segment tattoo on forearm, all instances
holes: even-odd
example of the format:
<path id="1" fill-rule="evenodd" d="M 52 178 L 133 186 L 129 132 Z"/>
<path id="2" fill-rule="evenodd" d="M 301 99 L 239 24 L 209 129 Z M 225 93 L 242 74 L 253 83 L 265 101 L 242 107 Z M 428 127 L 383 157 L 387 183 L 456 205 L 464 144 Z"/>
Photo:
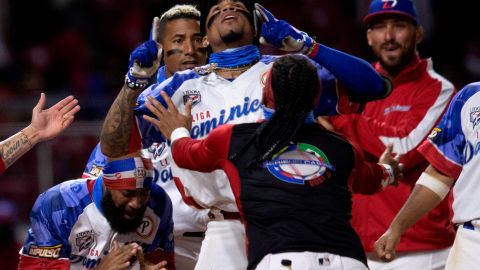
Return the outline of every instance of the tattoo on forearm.
<path id="1" fill-rule="evenodd" d="M 106 156 L 114 158 L 124 155 L 128 153 L 128 145 L 130 136 L 130 132 L 133 119 L 133 109 L 140 91 L 134 91 L 125 86 L 124 86 L 112 105 L 105 119 L 101 133 L 100 139 L 101 141 L 102 151 Z"/>
<path id="2" fill-rule="evenodd" d="M 25 136 L 21 133 L 17 133 L 11 137 L 0 144 L 0 157 L 3 161 L 6 169 L 8 167 L 24 154 L 30 150 L 30 144 Z"/>

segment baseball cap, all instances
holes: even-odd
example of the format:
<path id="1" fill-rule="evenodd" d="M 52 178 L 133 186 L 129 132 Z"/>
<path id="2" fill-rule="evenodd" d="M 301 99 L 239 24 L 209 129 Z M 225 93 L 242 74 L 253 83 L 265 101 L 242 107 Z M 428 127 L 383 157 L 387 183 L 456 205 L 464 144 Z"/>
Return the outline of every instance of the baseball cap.
<path id="1" fill-rule="evenodd" d="M 404 16 L 410 18 L 416 24 L 418 23 L 418 19 L 415 7 L 412 0 L 373 0 L 370 5 L 368 14 L 363 18 L 363 21 L 368 24 L 372 21 L 375 16 L 386 14 L 396 14 Z"/>

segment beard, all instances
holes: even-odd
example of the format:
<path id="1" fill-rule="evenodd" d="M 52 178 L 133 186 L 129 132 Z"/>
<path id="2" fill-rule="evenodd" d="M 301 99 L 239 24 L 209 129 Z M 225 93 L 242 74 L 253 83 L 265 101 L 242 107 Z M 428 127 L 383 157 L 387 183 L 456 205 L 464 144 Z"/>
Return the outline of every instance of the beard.
<path id="1" fill-rule="evenodd" d="M 112 228 L 113 229 L 122 234 L 133 232 L 139 227 L 143 219 L 144 215 L 147 205 L 138 210 L 138 214 L 136 215 L 134 219 L 128 219 L 124 218 L 125 205 L 117 207 L 113 201 L 111 194 L 108 190 L 103 197 L 101 202 L 103 207 L 104 215 L 107 220 Z"/>
<path id="2" fill-rule="evenodd" d="M 222 41 L 227 44 L 233 43 L 238 41 L 242 39 L 243 35 L 243 33 L 239 33 L 232 30 L 230 30 L 230 32 L 226 34 L 221 36 Z"/>
<path id="3" fill-rule="evenodd" d="M 379 60 L 379 61 L 382 66 L 389 74 L 394 75 L 399 74 L 412 60 L 415 56 L 416 55 L 416 51 L 414 43 L 412 43 L 403 48 L 403 50 L 399 56 L 394 58 L 382 57 L 381 53 L 377 52 L 375 52 L 376 55 Z"/>

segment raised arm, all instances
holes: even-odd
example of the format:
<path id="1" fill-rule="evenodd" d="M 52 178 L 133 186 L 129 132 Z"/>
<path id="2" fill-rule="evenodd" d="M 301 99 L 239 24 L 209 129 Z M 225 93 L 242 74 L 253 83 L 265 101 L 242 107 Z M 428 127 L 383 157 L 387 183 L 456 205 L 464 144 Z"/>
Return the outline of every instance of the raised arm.
<path id="1" fill-rule="evenodd" d="M 391 82 L 379 75 L 369 63 L 359 58 L 331 48 L 316 42 L 308 34 L 297 29 L 284 20 L 278 20 L 267 10 L 259 4 L 255 4 L 255 9 L 254 13 L 258 20 L 263 22 L 262 27 L 260 41 L 262 43 L 270 44 L 284 51 L 295 53 L 301 53 L 306 55 L 319 64 L 327 69 L 347 88 L 348 96 L 355 102 L 364 102 L 384 98 L 391 92 Z"/>
<path id="2" fill-rule="evenodd" d="M 73 96 L 69 96 L 60 101 L 48 109 L 44 110 L 46 99 L 45 94 L 41 93 L 39 101 L 32 111 L 32 119 L 31 124 L 26 127 L 22 130 L 5 140 L 0 142 L 0 173 L 13 164 L 16 160 L 22 156 L 38 143 L 55 137 L 68 127 L 74 121 L 74 116 L 80 109 L 78 102 Z"/>
<path id="3" fill-rule="evenodd" d="M 160 65 L 161 49 L 158 48 L 157 37 L 152 37 L 152 39 L 138 46 L 130 55 L 129 70 L 125 78 L 125 83 L 110 108 L 104 121 L 100 137 L 101 145 L 101 150 L 107 157 L 116 158 L 128 154 L 130 135 L 134 118 L 134 108 L 138 97 L 148 84 L 150 79 L 157 71 Z M 155 18 L 153 22 L 153 28 L 152 33 L 157 33 L 159 23 L 159 19 Z"/>

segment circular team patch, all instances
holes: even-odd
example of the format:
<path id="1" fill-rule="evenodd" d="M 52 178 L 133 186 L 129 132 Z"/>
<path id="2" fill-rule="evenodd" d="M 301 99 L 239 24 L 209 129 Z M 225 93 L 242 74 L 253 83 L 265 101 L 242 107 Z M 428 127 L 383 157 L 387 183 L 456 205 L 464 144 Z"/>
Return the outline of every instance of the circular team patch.
<path id="1" fill-rule="evenodd" d="M 326 155 L 318 148 L 312 145 L 304 143 L 297 143 L 299 144 L 287 146 L 278 153 L 269 161 L 264 164 L 268 171 L 277 178 L 285 182 L 303 185 L 306 181 L 316 180 L 322 177 L 328 170 L 333 171 L 336 169 L 330 164 Z"/>

